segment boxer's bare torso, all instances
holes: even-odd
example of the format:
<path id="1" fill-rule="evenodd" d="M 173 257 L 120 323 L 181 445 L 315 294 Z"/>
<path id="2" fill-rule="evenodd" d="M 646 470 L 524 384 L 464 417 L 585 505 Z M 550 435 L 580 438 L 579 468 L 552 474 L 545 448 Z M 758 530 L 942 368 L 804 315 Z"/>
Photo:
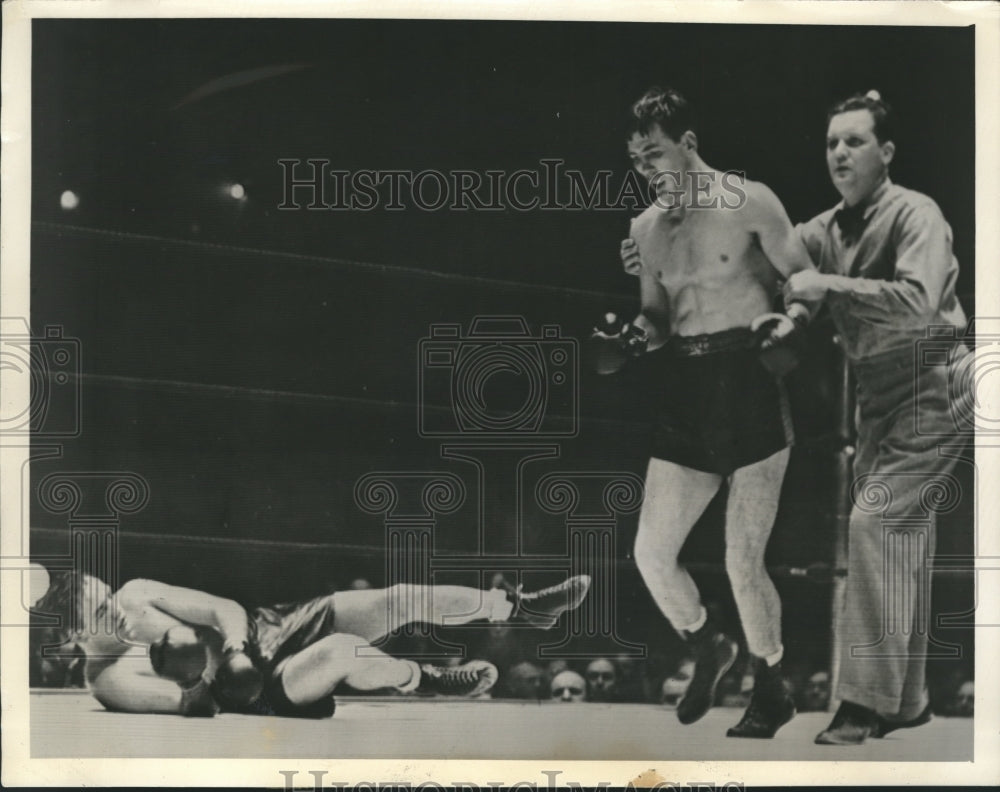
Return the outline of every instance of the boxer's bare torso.
<path id="1" fill-rule="evenodd" d="M 110 595 L 98 613 L 102 623 L 107 612 L 109 623 L 116 626 L 115 635 L 108 635 L 102 629 L 82 643 L 88 656 L 86 676 L 92 684 L 121 658 L 127 657 L 134 668 L 141 667 L 143 671 L 153 672 L 148 655 L 148 646 L 163 636 L 166 631 L 173 627 L 184 624 L 181 620 L 158 608 L 148 594 L 148 588 L 143 580 L 134 580 L 126 583 L 116 592 Z"/>
<path id="2" fill-rule="evenodd" d="M 760 233 L 765 232 L 772 209 L 768 204 L 767 187 L 750 181 L 744 184 L 745 199 L 740 206 L 732 206 L 733 193 L 724 193 L 721 188 L 721 174 L 712 171 L 712 190 L 700 203 L 716 203 L 716 208 L 691 208 L 666 209 L 656 201 L 633 221 L 630 234 L 636 242 L 642 262 L 641 270 L 643 314 L 657 325 L 658 335 L 694 335 L 717 332 L 737 327 L 748 327 L 754 318 L 769 311 L 778 288 L 779 273 L 761 246 Z"/>
<path id="3" fill-rule="evenodd" d="M 97 628 L 79 642 L 87 655 L 86 678 L 93 694 L 107 706 L 118 709 L 135 707 L 134 711 L 178 711 L 182 692 L 175 683 L 158 677 L 151 663 L 149 647 L 164 637 L 168 630 L 180 626 L 208 625 L 215 627 L 219 624 L 216 614 L 223 613 L 223 606 L 245 618 L 238 605 L 195 590 L 170 586 L 151 580 L 136 579 L 126 583 L 114 594 L 108 594 L 104 602 L 96 605 Z M 209 667 L 215 667 L 221 655 L 219 646 L 209 645 Z M 105 630 L 105 625 L 114 626 L 112 631 Z"/>

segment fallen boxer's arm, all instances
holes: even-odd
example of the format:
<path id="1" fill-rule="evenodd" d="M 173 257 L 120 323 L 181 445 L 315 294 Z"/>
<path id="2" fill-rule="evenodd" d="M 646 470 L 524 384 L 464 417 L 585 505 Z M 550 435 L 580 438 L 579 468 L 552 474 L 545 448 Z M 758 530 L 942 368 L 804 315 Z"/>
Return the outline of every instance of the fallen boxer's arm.
<path id="1" fill-rule="evenodd" d="M 201 675 L 181 683 L 161 677 L 125 657 L 106 668 L 92 680 L 90 687 L 93 695 L 106 709 L 114 711 L 154 714 L 177 714 L 195 717 L 212 717 L 218 709 L 209 689 L 209 684 Z"/>
<path id="2" fill-rule="evenodd" d="M 166 584 L 152 580 L 140 579 L 131 581 L 121 588 L 116 597 L 125 598 L 135 605 L 145 604 L 156 608 L 188 624 L 212 627 L 223 637 L 223 651 L 243 650 L 247 645 L 249 626 L 246 611 L 239 603 L 200 591 Z"/>

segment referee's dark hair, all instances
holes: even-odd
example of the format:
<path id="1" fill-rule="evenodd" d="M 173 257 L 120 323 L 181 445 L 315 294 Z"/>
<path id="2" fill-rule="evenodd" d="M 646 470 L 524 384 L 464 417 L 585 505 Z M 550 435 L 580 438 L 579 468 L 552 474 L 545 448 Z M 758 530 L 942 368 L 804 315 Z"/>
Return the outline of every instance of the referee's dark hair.
<path id="1" fill-rule="evenodd" d="M 856 94 L 833 105 L 827 113 L 827 123 L 836 115 L 856 110 L 868 110 L 872 115 L 874 122 L 874 132 L 880 144 L 895 140 L 894 115 L 889 104 L 882 99 L 880 93 L 875 90 L 871 90 L 864 94 Z"/>

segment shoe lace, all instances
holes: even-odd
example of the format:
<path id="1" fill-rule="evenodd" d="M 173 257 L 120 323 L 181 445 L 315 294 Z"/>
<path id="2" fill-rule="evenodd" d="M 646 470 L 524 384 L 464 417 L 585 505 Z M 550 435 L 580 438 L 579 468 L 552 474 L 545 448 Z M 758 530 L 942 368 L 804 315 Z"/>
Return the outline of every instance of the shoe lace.
<path id="1" fill-rule="evenodd" d="M 563 594 L 568 591 L 568 587 L 565 582 L 560 584 L 554 585 L 525 595 L 522 590 L 523 586 L 518 587 L 518 593 L 525 601 L 534 601 L 558 594 Z"/>
<path id="2" fill-rule="evenodd" d="M 442 669 L 439 678 L 439 682 L 441 687 L 450 689 L 468 687 L 477 684 L 479 680 L 479 672 L 464 666 L 462 667 L 454 667 Z"/>

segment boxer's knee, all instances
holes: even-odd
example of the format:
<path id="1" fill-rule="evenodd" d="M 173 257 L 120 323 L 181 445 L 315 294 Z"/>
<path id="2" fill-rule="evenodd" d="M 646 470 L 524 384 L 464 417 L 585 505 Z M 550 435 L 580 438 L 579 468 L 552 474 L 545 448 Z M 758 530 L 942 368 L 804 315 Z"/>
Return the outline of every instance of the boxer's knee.
<path id="1" fill-rule="evenodd" d="M 643 577 L 647 578 L 652 570 L 653 562 L 651 546 L 647 533 L 640 522 L 640 527 L 634 543 L 633 549 L 636 565 Z"/>
<path id="2" fill-rule="evenodd" d="M 750 585 L 754 585 L 767 577 L 766 568 L 764 562 L 764 546 L 760 543 L 745 541 L 727 542 L 725 557 L 725 568 L 728 576 L 734 587 Z"/>
<path id="3" fill-rule="evenodd" d="M 680 570 L 677 549 L 658 539 L 656 530 L 643 530 L 641 525 L 634 546 L 634 556 L 637 567 L 645 582 L 654 582 L 673 575 Z"/>
<path id="4" fill-rule="evenodd" d="M 676 563 L 677 553 L 662 527 L 657 525 L 641 516 L 634 546 L 635 557 L 637 564 L 649 564 L 656 563 L 667 564 Z"/>
<path id="5" fill-rule="evenodd" d="M 348 665 L 357 660 L 357 650 L 359 646 L 366 645 L 366 641 L 361 637 L 346 633 L 337 633 L 323 637 L 311 646 L 317 664 L 329 668 Z"/>

